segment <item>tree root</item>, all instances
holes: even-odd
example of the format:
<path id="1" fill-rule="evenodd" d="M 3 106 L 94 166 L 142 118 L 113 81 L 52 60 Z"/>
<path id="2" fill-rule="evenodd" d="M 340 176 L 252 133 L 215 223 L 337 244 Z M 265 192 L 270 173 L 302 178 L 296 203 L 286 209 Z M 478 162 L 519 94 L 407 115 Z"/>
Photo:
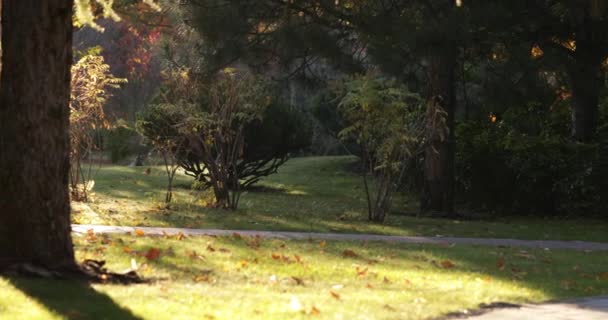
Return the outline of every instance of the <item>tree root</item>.
<path id="1" fill-rule="evenodd" d="M 4 274 L 37 278 L 52 279 L 61 279 L 66 280 L 70 279 L 87 281 L 94 283 L 134 284 L 143 283 L 148 282 L 139 276 L 135 270 L 128 270 L 122 273 L 118 273 L 112 272 L 104 267 L 105 261 L 86 259 L 79 265 L 67 268 L 51 269 L 29 263 L 22 263 L 10 265 L 6 270 Z"/>

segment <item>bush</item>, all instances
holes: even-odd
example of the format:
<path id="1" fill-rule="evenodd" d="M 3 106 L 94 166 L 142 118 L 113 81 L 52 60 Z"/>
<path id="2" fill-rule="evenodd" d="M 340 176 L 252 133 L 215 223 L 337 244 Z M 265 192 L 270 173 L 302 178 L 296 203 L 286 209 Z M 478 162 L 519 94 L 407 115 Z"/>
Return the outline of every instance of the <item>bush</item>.
<path id="1" fill-rule="evenodd" d="M 549 115 L 536 106 L 531 106 L 527 108 L 508 112 L 495 122 L 489 121 L 483 123 L 465 122 L 457 126 L 456 134 L 458 143 L 456 156 L 457 186 L 460 197 L 475 209 L 495 210 L 518 214 L 539 214 L 544 215 L 567 214 L 585 214 L 599 210 L 600 190 L 598 181 L 604 181 L 607 176 L 599 171 L 599 144 L 584 144 L 572 141 L 567 136 L 568 119 L 558 112 Z"/>
<path id="2" fill-rule="evenodd" d="M 236 97 L 237 93 L 233 90 L 214 90 L 216 97 L 204 100 L 200 104 L 156 105 L 140 115 L 137 128 L 149 140 L 157 144 L 163 140 L 177 139 L 183 150 L 176 153 L 179 164 L 187 174 L 197 179 L 201 188 L 214 188 L 215 192 L 225 194 L 226 189 L 220 192 L 216 178 L 211 176 L 216 169 L 231 168 L 222 174 L 227 180 L 221 185 L 233 192 L 256 183 L 260 178 L 272 174 L 293 154 L 309 146 L 311 134 L 310 126 L 303 115 L 280 101 L 264 94 L 256 99 L 250 99 L 245 96 Z M 211 163 L 212 159 L 219 159 L 215 154 L 236 155 L 236 161 L 230 160 L 230 164 L 222 165 Z M 225 78 L 219 85 L 238 86 L 238 93 L 245 95 L 244 88 L 253 86 L 233 82 L 232 78 Z M 230 101 L 231 112 L 226 111 L 224 104 Z M 237 206 L 238 195 L 233 202 L 232 206 Z M 268 104 L 257 110 L 256 105 Z M 216 194 L 219 202 L 222 195 Z"/>
<path id="3" fill-rule="evenodd" d="M 132 155 L 141 153 L 146 150 L 142 143 L 142 136 L 132 127 L 128 125 L 123 119 L 117 121 L 117 122 L 112 128 L 105 131 L 105 150 L 109 152 L 112 163 L 116 163 Z"/>

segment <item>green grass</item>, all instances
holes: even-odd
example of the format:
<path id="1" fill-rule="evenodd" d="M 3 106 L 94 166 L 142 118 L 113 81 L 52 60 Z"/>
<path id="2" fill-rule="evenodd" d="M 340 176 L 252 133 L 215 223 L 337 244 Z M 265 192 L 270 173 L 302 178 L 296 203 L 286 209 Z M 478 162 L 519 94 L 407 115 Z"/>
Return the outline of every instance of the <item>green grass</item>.
<path id="1" fill-rule="evenodd" d="M 481 303 L 504 302 L 536 302 L 582 296 L 608 294 L 608 253 L 587 253 L 576 251 L 521 250 L 517 249 L 467 246 L 434 246 L 378 243 L 302 241 L 289 241 L 240 237 L 205 237 L 184 239 L 138 236 L 102 237 L 97 235 L 75 238 L 78 259 L 90 258 L 107 260 L 112 270 L 129 269 L 132 258 L 139 264 L 139 273 L 149 279 L 155 279 L 152 283 L 128 286 L 103 284 L 88 285 L 83 283 L 0 277 L 0 319 L 208 319 L 424 319 L 466 309 L 477 308 Z M 159 259 L 149 260 L 142 255 L 152 248 L 159 248 L 161 253 Z M 314 306 L 319 314 L 310 314 Z"/>
<path id="2" fill-rule="evenodd" d="M 165 209 L 162 202 L 166 180 L 162 167 L 152 167 L 149 175 L 144 174 L 145 168 L 135 168 L 112 166 L 102 168 L 96 178 L 94 202 L 89 204 L 93 212 L 76 208 L 74 222 L 81 223 L 147 226 L 166 226 L 204 228 L 364 233 L 421 236 L 447 236 L 595 241 L 608 242 L 608 224 L 602 221 L 586 220 L 553 220 L 498 217 L 493 220 L 458 221 L 442 219 L 415 218 L 417 203 L 412 197 L 401 195 L 395 199 L 393 211 L 384 224 L 374 224 L 367 221 L 366 204 L 360 177 L 345 168 L 355 160 L 350 157 L 311 157 L 292 159 L 279 169 L 279 173 L 264 179 L 259 185 L 264 188 L 246 192 L 242 197 L 239 209 L 235 212 L 206 208 L 206 204 L 212 201 L 209 193 L 189 191 L 192 178 L 179 173 L 176 179 L 177 188 L 172 209 Z"/>

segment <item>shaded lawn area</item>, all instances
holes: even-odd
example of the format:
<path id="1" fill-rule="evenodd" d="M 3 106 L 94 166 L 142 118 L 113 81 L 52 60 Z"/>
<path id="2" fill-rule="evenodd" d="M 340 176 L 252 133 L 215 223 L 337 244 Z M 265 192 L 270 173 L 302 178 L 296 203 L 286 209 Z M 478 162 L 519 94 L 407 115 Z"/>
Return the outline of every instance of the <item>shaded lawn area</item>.
<path id="1" fill-rule="evenodd" d="M 87 258 L 107 260 L 111 269 L 122 270 L 130 267 L 132 258 L 139 266 L 139 273 L 150 279 L 156 279 L 152 283 L 127 286 L 102 284 L 87 285 L 82 283 L 20 278 L 0 278 L 0 319 L 286 319 L 328 318 L 335 319 L 424 319 L 466 309 L 477 308 L 481 303 L 504 302 L 535 302 L 584 296 L 608 294 L 608 254 L 597 252 L 529 250 L 467 246 L 437 246 L 382 243 L 302 241 L 250 238 L 242 236 L 182 238 L 178 237 L 116 236 L 88 235 L 74 239 L 79 260 Z M 149 255 L 151 248 L 160 250 L 160 256 Z"/>
<path id="2" fill-rule="evenodd" d="M 177 174 L 175 199 L 171 209 L 165 209 L 163 203 L 166 181 L 163 167 L 152 167 L 149 175 L 144 174 L 146 167 L 134 168 L 114 166 L 101 168 L 96 180 L 94 202 L 89 204 L 92 211 L 76 207 L 73 219 L 75 223 L 91 224 L 233 229 L 365 233 L 416 236 L 445 236 L 564 240 L 580 240 L 608 242 L 608 224 L 602 221 L 586 220 L 549 220 L 530 218 L 497 217 L 493 220 L 480 220 L 458 221 L 442 219 L 418 218 L 411 214 L 417 212 L 417 200 L 399 194 L 395 200 L 393 211 L 384 224 L 372 224 L 367 221 L 366 203 L 361 178 L 347 169 L 356 160 L 351 157 L 309 157 L 292 159 L 279 169 L 279 173 L 266 178 L 255 188 L 244 193 L 239 210 L 235 212 L 205 208 L 213 200 L 210 193 L 189 190 L 193 178 L 181 174 Z"/>

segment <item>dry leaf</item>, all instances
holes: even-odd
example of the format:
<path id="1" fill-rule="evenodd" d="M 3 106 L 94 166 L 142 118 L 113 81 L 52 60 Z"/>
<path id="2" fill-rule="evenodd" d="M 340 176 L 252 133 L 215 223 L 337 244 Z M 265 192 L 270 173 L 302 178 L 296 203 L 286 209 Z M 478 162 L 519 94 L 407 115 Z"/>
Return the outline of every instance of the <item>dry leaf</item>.
<path id="1" fill-rule="evenodd" d="M 235 232 L 234 231 L 233 236 L 235 239 L 242 239 L 242 237 L 239 233 Z"/>
<path id="2" fill-rule="evenodd" d="M 404 284 L 408 286 L 411 286 L 412 284 L 412 282 L 410 280 L 406 279 L 404 279 Z"/>
<path id="3" fill-rule="evenodd" d="M 396 311 L 396 309 L 391 306 L 387 304 L 386 304 L 382 307 L 385 309 L 391 311 Z"/>
<path id="4" fill-rule="evenodd" d="M 176 236 L 177 240 L 184 240 L 182 239 L 186 238 L 185 234 L 184 234 L 181 232 L 179 232 Z"/>
<path id="5" fill-rule="evenodd" d="M 499 256 L 496 262 L 496 266 L 500 271 L 504 270 L 505 264 L 505 258 L 503 256 Z"/>
<path id="6" fill-rule="evenodd" d="M 358 253 L 357 255 L 353 250 L 349 249 L 345 249 L 343 252 L 343 257 L 347 257 L 354 258 L 358 257 Z"/>
<path id="7" fill-rule="evenodd" d="M 281 259 L 281 255 L 277 253 L 272 253 L 271 256 L 274 260 L 279 260 Z"/>
<path id="8" fill-rule="evenodd" d="M 450 269 L 455 267 L 456 265 L 450 260 L 445 260 L 441 261 L 441 266 L 446 269 Z"/>
<path id="9" fill-rule="evenodd" d="M 296 285 L 304 285 L 304 283 L 303 279 L 302 279 L 298 277 L 293 276 L 291 277 L 296 283 Z"/>
<path id="10" fill-rule="evenodd" d="M 326 241 L 323 240 L 319 242 L 319 246 L 322 248 L 326 246 Z"/>
<path id="11" fill-rule="evenodd" d="M 208 244 L 206 248 L 207 250 L 211 252 L 215 252 L 216 250 L 214 247 L 209 244 Z"/>
<path id="12" fill-rule="evenodd" d="M 144 231 L 140 229 L 136 229 L 135 232 L 136 235 L 142 237 L 140 236 L 144 236 L 145 234 L 145 232 Z"/>
<path id="13" fill-rule="evenodd" d="M 372 286 L 374 285 L 372 285 L 368 283 L 366 284 L 366 288 L 371 289 L 375 288 Z"/>
<path id="14" fill-rule="evenodd" d="M 193 280 L 196 282 L 209 282 L 210 278 L 209 274 L 202 274 L 202 275 L 195 276 Z"/>
<path id="15" fill-rule="evenodd" d="M 608 280 L 608 272 L 603 272 L 598 274 L 598 278 L 601 280 Z"/>
<path id="16" fill-rule="evenodd" d="M 155 260 L 159 258 L 161 251 L 160 249 L 156 248 L 151 248 L 145 253 L 145 257 L 149 260 Z"/>
<path id="17" fill-rule="evenodd" d="M 320 315 L 320 310 L 314 306 L 312 306 L 309 312 L 309 314 L 314 315 Z"/>
<path id="18" fill-rule="evenodd" d="M 329 291 L 329 292 L 332 297 L 338 300 L 340 300 L 340 294 L 339 294 L 332 290 Z"/>
<path id="19" fill-rule="evenodd" d="M 294 255 L 295 260 L 299 263 L 303 262 L 302 261 L 301 257 L 298 255 Z"/>
<path id="20" fill-rule="evenodd" d="M 366 275 L 368 270 L 368 268 L 367 267 L 363 269 L 361 269 L 358 267 L 356 267 L 357 276 L 360 277 L 362 277 Z"/>
<path id="21" fill-rule="evenodd" d="M 390 279 L 385 276 L 383 279 L 383 282 L 386 283 L 391 283 Z"/>

